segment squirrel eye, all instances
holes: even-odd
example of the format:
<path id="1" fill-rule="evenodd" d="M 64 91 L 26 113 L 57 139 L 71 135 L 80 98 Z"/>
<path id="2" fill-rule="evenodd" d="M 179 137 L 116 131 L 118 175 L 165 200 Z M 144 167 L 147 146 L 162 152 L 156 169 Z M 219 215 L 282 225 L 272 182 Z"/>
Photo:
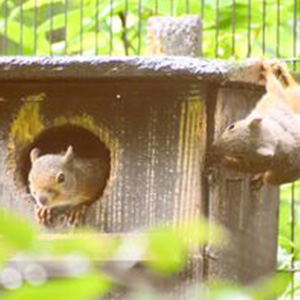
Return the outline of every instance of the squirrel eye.
<path id="1" fill-rule="evenodd" d="M 235 124 L 231 124 L 228 128 L 228 130 L 231 130 L 235 128 Z"/>
<path id="2" fill-rule="evenodd" d="M 63 173 L 59 173 L 57 177 L 57 183 L 61 184 L 62 183 L 65 181 L 65 175 Z"/>

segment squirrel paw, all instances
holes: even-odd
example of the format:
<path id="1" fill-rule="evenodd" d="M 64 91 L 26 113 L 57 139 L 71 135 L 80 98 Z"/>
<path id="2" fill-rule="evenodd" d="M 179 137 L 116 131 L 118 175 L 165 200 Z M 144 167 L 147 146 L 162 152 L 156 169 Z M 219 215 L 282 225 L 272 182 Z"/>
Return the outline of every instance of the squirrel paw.
<path id="1" fill-rule="evenodd" d="M 52 213 L 52 209 L 50 208 L 44 207 L 37 205 L 35 205 L 35 215 L 38 222 L 38 223 L 46 226 L 50 226 L 52 223 L 53 216 Z"/>
<path id="2" fill-rule="evenodd" d="M 277 59 L 263 59 L 263 57 L 260 61 L 260 70 L 259 83 L 263 85 L 267 84 L 266 83 L 267 74 L 272 73 L 277 77 L 279 77 L 281 74 L 281 69 L 284 68 L 283 64 Z"/>
<path id="3" fill-rule="evenodd" d="M 81 226 L 85 224 L 85 219 L 86 213 L 88 206 L 85 204 L 82 204 L 78 205 L 69 209 L 69 210 L 66 214 L 67 220 L 66 220 L 68 225 L 70 226 L 77 227 Z"/>
<path id="4" fill-rule="evenodd" d="M 252 191 L 253 190 L 260 190 L 262 187 L 264 183 L 263 178 L 263 173 L 259 173 L 259 174 L 254 175 L 251 179 L 250 186 Z"/>
<path id="5" fill-rule="evenodd" d="M 286 64 L 282 62 L 276 60 L 272 66 L 274 74 L 279 78 L 286 87 L 293 85 L 295 82 L 291 75 L 290 74 Z"/>
<path id="6" fill-rule="evenodd" d="M 271 59 L 269 60 L 263 60 L 261 63 L 261 81 L 259 82 L 265 81 L 267 73 L 270 72 L 274 74 L 285 86 L 289 86 L 294 84 L 294 81 L 290 74 L 288 69 L 285 63 L 277 59 Z"/>

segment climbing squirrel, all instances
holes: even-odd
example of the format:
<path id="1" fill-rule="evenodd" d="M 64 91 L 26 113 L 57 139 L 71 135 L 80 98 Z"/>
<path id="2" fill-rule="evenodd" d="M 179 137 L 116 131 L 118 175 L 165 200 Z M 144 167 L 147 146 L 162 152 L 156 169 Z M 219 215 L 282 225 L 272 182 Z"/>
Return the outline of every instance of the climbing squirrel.
<path id="1" fill-rule="evenodd" d="M 53 215 L 53 210 L 68 207 L 66 215 L 68 225 L 80 226 L 84 221 L 87 206 L 101 196 L 106 185 L 110 169 L 109 163 L 98 158 L 82 158 L 76 155 L 71 145 L 65 153 L 57 154 L 47 154 L 40 156 L 40 150 L 37 148 L 32 149 L 30 153 L 31 167 L 28 177 L 29 183 L 29 190 L 36 203 L 36 216 L 39 222 L 47 226 L 51 226 Z"/>
<path id="2" fill-rule="evenodd" d="M 213 145 L 213 150 L 225 166 L 243 172 L 256 174 L 253 178 L 253 188 L 260 188 L 263 183 L 267 183 L 277 185 L 288 182 L 292 182 L 300 177 L 300 87 L 290 74 L 285 65 L 278 61 L 261 60 L 260 64 L 261 74 L 266 86 L 266 92 L 258 102 L 255 107 L 247 117 L 228 126 L 225 130 Z"/>

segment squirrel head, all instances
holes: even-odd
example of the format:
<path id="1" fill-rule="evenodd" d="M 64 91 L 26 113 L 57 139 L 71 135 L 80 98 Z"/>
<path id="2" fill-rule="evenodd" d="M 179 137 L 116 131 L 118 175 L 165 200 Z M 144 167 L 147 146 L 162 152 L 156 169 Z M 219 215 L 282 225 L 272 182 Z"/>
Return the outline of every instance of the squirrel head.
<path id="1" fill-rule="evenodd" d="M 272 125 L 269 121 L 258 115 L 250 115 L 249 117 L 235 122 L 228 126 L 218 139 L 217 139 L 213 145 L 213 155 L 215 159 L 220 161 L 225 165 L 229 167 L 247 172 L 261 172 L 269 165 L 272 158 L 274 157 L 277 143 L 277 139 L 273 132 Z"/>
<path id="2" fill-rule="evenodd" d="M 31 193 L 38 205 L 43 206 L 50 207 L 67 205 L 74 201 L 73 194 L 76 189 L 76 181 L 73 170 L 74 152 L 73 147 L 69 146 L 67 150 L 64 154 L 48 154 L 40 156 L 40 150 L 37 148 L 32 149 L 30 153 L 31 165 L 31 169 L 29 173 L 29 188 Z"/>

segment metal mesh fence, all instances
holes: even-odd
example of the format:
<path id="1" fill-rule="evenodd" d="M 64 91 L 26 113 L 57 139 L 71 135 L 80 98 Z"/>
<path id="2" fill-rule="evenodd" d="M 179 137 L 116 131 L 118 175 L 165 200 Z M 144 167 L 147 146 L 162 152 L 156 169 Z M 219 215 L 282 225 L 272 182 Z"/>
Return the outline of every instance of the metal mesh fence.
<path id="1" fill-rule="evenodd" d="M 287 58 L 295 58 L 299 53 L 299 13 L 299 0 L 293 0 L 259 0 L 166 0 L 162 1 L 154 0 L 21 0 L 1 0 L 0 5 L 0 55 L 7 55 L 129 55 L 142 55 L 147 54 L 145 45 L 147 20 L 152 16 L 180 16 L 186 14 L 191 14 L 200 16 L 203 22 L 203 55 L 207 57 L 228 58 L 228 57 L 241 58 L 266 55 Z"/>
<path id="2" fill-rule="evenodd" d="M 179 16 L 188 14 L 199 15 L 203 24 L 203 33 L 202 52 L 204 57 L 219 58 L 234 58 L 239 59 L 256 56 L 279 57 L 291 63 L 290 67 L 297 71 L 300 67 L 299 61 L 300 55 L 300 0 L 162 0 L 30 0 L 0 0 L 0 55 L 26 55 L 30 56 L 41 55 L 146 55 L 147 51 L 145 44 L 147 20 L 152 16 Z M 300 209 L 300 182 L 294 184 L 286 185 L 282 188 L 282 195 L 280 216 L 279 269 L 291 273 L 292 285 L 300 284 L 299 267 L 300 262 L 295 245 L 300 238 L 298 233 Z M 299 297 L 296 290 L 292 289 L 291 299 Z"/>

